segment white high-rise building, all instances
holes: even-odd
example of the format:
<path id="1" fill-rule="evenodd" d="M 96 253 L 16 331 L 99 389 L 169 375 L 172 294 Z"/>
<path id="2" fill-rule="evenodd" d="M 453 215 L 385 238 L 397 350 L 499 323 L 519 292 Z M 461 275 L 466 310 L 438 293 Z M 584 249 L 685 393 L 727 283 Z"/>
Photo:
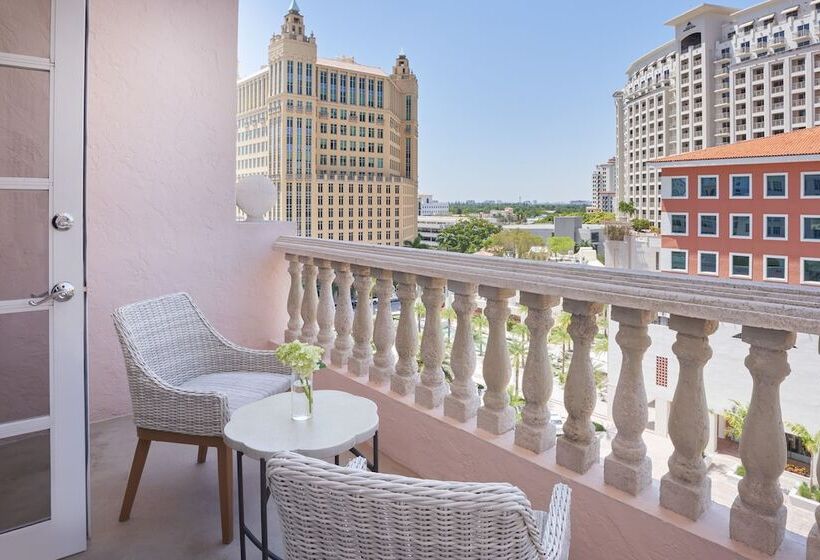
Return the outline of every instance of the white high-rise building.
<path id="1" fill-rule="evenodd" d="M 612 157 L 606 162 L 596 165 L 592 175 L 592 208 L 599 211 L 613 212 L 613 200 L 616 189 L 616 158 Z"/>
<path id="2" fill-rule="evenodd" d="M 617 199 L 634 203 L 638 217 L 660 224 L 660 181 L 657 170 L 647 168 L 646 162 L 657 157 L 820 125 L 820 0 L 772 0 L 743 9 L 704 4 L 665 22 L 675 30 L 675 38 L 651 51 L 628 66 L 626 86 L 614 94 L 616 109 L 616 169 Z"/>

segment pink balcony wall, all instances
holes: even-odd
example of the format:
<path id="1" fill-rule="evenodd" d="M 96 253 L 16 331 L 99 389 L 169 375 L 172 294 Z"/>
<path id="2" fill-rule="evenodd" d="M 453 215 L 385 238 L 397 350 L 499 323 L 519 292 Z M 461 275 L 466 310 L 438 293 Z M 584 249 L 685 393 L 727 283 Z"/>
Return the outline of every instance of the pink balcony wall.
<path id="1" fill-rule="evenodd" d="M 271 244 L 278 235 L 293 232 L 289 223 L 238 224 L 234 221 L 235 145 L 235 83 L 237 67 L 237 2 L 233 0 L 215 2 L 127 0 L 91 0 L 89 7 L 87 126 L 87 268 L 90 411 L 92 421 L 130 414 L 130 403 L 122 358 L 110 316 L 116 306 L 174 291 L 189 291 L 216 327 L 239 343 L 259 347 L 284 328 L 287 281 L 284 259 L 271 251 Z"/>

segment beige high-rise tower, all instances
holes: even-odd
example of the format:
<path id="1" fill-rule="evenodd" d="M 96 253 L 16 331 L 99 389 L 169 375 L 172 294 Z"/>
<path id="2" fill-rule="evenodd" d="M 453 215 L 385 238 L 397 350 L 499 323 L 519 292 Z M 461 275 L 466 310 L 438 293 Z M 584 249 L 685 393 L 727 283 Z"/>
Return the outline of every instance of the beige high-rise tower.
<path id="1" fill-rule="evenodd" d="M 404 54 L 398 55 L 390 75 L 378 68 L 357 63 L 353 58 L 329 59 L 318 57 L 315 36 L 306 34 L 304 18 L 294 0 L 284 18 L 280 33 L 271 38 L 268 51 L 268 64 L 257 72 L 237 82 L 237 178 L 260 174 L 269 176 L 279 190 L 279 199 L 273 214 L 279 219 L 295 222 L 299 236 L 400 245 L 402 241 L 415 237 L 417 229 L 418 112 L 418 83 Z"/>

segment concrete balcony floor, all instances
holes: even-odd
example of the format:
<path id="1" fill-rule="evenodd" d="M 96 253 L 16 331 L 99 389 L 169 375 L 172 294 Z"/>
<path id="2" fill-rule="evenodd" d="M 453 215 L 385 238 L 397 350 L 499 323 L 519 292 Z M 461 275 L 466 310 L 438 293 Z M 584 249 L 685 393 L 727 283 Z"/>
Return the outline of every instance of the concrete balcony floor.
<path id="1" fill-rule="evenodd" d="M 192 446 L 153 442 L 150 451 L 130 519 L 124 523 L 118 522 L 119 511 L 136 441 L 135 429 L 130 416 L 91 425 L 90 541 L 86 552 L 71 557 L 78 560 L 168 560 L 195 558 L 202 560 L 237 560 L 240 556 L 237 520 L 234 543 L 227 545 L 221 544 L 219 505 L 217 490 L 217 464 L 214 450 L 210 450 L 205 464 L 196 464 L 197 449 Z M 246 459 L 244 465 L 246 522 L 259 535 L 259 469 L 253 461 Z M 282 555 L 283 549 L 275 507 L 272 501 L 268 504 L 269 528 L 273 552 Z M 411 476 L 415 475 L 381 453 L 381 471 Z M 249 542 L 248 557 L 255 558 L 261 555 Z M 370 456 L 370 446 L 362 446 L 362 450 Z"/>

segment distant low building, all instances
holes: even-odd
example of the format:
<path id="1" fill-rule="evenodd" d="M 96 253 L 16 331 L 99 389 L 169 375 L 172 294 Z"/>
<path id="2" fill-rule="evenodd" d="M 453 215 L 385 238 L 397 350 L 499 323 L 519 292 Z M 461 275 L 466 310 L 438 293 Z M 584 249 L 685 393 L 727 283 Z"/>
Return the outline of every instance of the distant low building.
<path id="1" fill-rule="evenodd" d="M 441 230 L 448 226 L 453 225 L 458 222 L 469 218 L 469 216 L 430 216 L 420 215 L 418 218 L 418 233 L 424 243 L 435 248 L 438 244 L 438 238 Z"/>
<path id="2" fill-rule="evenodd" d="M 426 194 L 418 194 L 418 216 L 440 216 L 449 214 L 449 203 L 440 201 L 433 199 L 432 195 Z"/>

